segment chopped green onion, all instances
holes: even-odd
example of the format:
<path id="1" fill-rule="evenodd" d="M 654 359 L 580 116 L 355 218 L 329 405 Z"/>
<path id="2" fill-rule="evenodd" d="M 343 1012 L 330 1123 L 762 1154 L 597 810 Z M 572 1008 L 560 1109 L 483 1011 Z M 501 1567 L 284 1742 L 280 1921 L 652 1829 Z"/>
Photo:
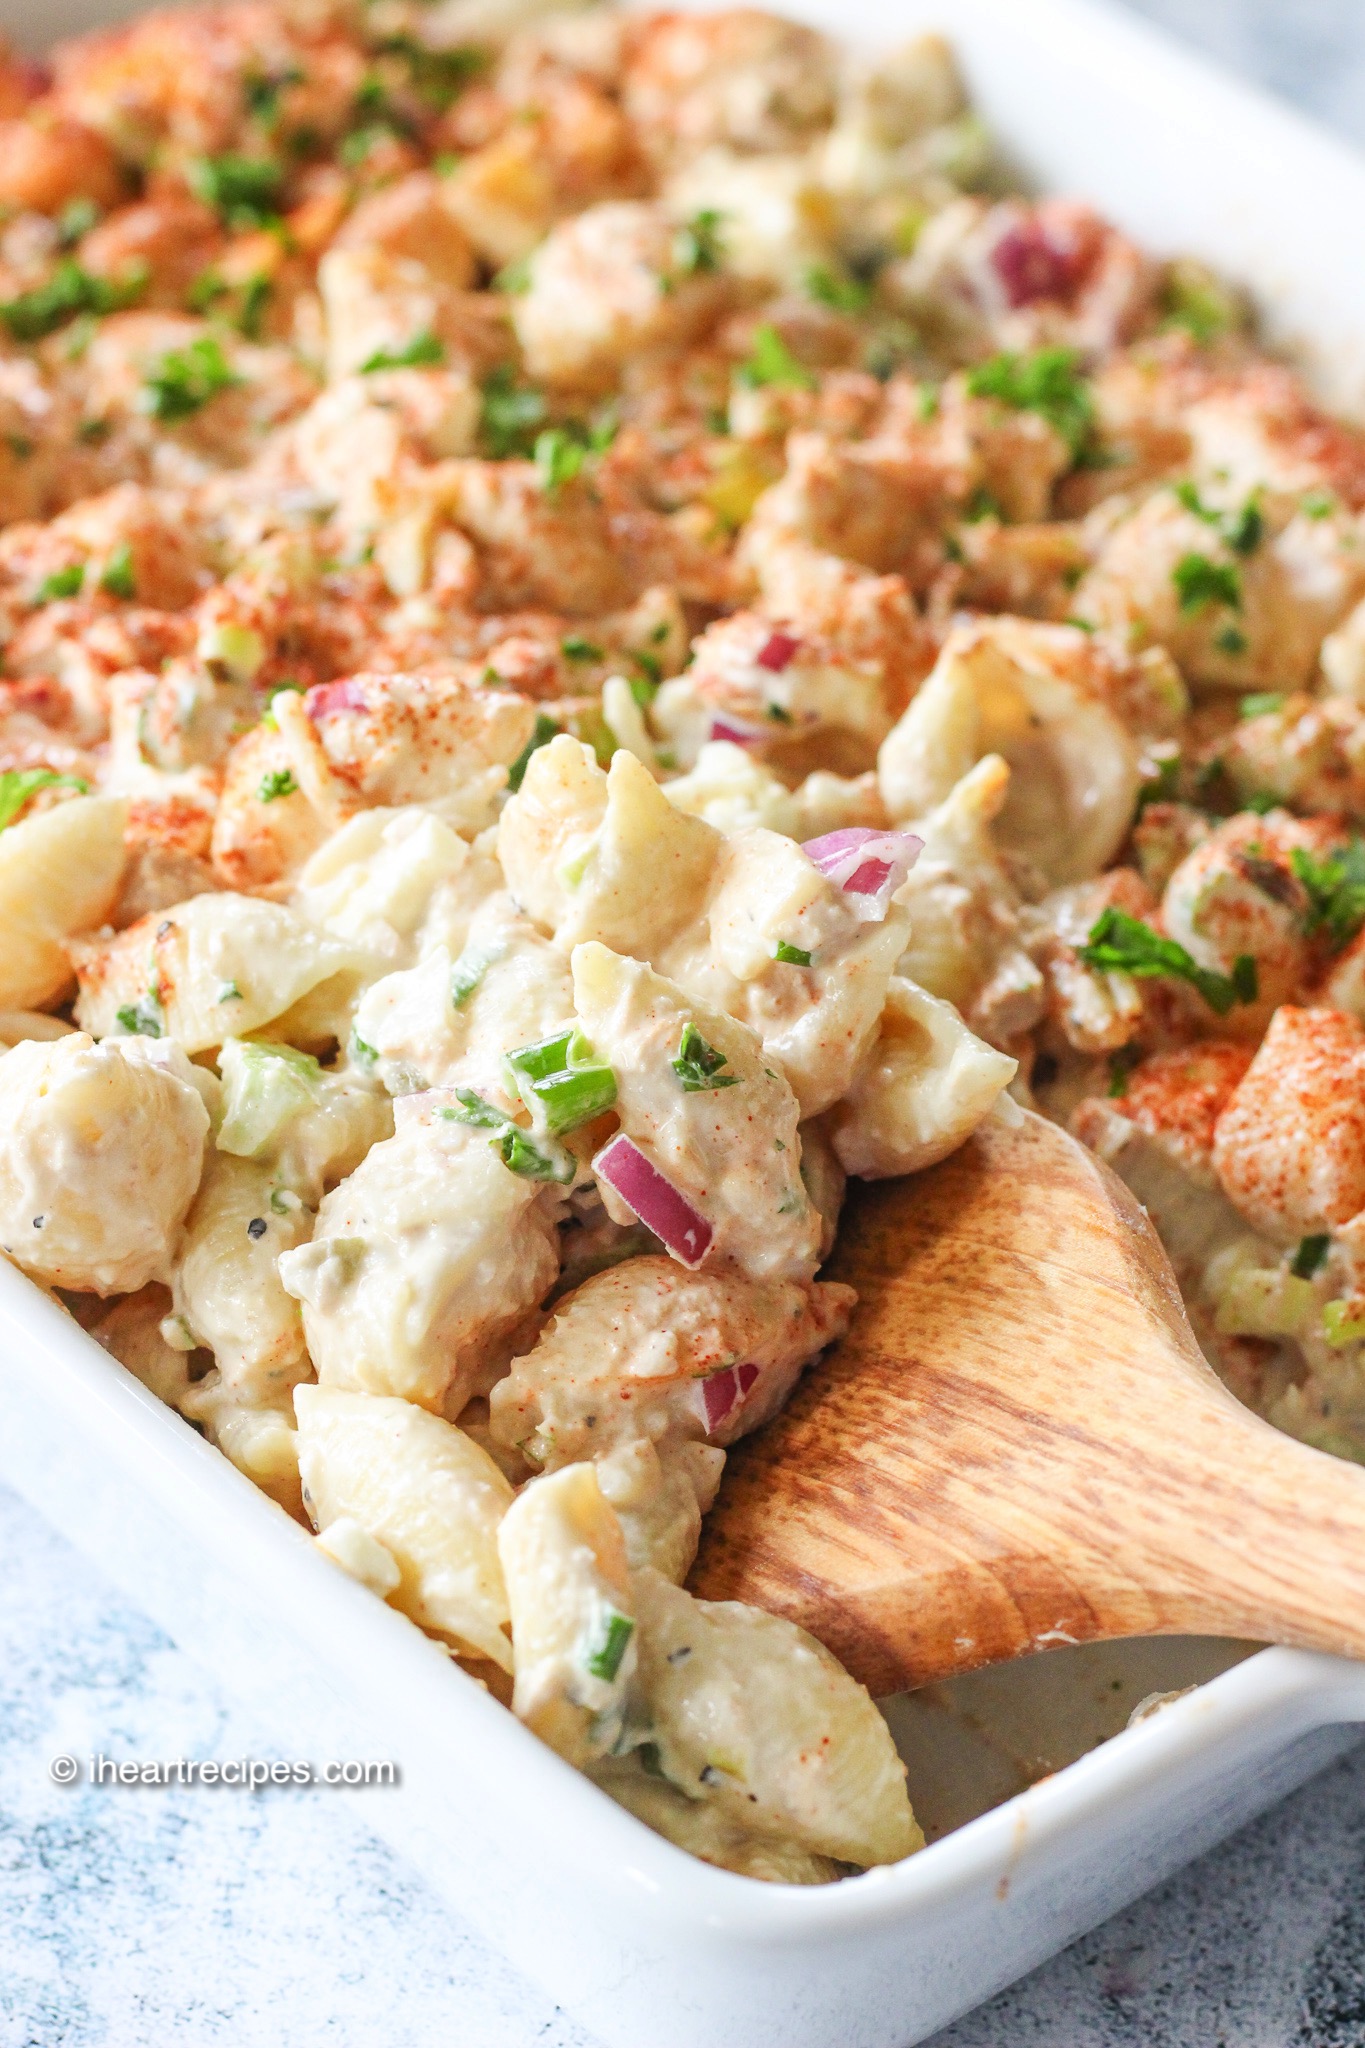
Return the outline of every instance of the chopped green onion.
<path id="1" fill-rule="evenodd" d="M 544 394 L 534 386 L 519 385 L 511 368 L 503 364 L 491 372 L 483 385 L 479 432 L 489 453 L 495 460 L 530 455 L 537 434 L 545 422 L 547 407 Z"/>
<path id="2" fill-rule="evenodd" d="M 701 210 L 675 231 L 673 247 L 673 257 L 677 271 L 684 275 L 713 273 L 720 269 L 725 245 L 719 228 L 724 215 L 717 209 L 707 208 Z"/>
<path id="3" fill-rule="evenodd" d="M 451 984 L 451 1001 L 456 1009 L 461 1009 L 481 984 L 489 968 L 503 957 L 503 947 L 497 943 L 482 947 L 466 947 L 452 967 Z"/>
<path id="4" fill-rule="evenodd" d="M 492 288 L 503 295 L 518 296 L 526 294 L 530 288 L 530 255 L 511 261 L 496 272 L 492 280 Z"/>
<path id="5" fill-rule="evenodd" d="M 532 755 L 559 734 L 560 728 L 545 713 L 538 713 L 534 730 L 523 751 L 511 765 L 508 771 L 508 790 L 514 794 L 520 790 Z"/>
<path id="6" fill-rule="evenodd" d="M 132 601 L 136 596 L 136 586 L 131 548 L 125 541 L 110 556 L 99 579 L 99 588 L 107 594 L 119 599 Z"/>
<path id="7" fill-rule="evenodd" d="M 669 1062 L 685 1092 L 704 1092 L 739 1084 L 739 1076 L 721 1072 L 729 1063 L 728 1057 L 709 1045 L 695 1025 L 689 1021 L 682 1030 L 677 1055 Z"/>
<path id="8" fill-rule="evenodd" d="M 387 369 L 440 366 L 445 360 L 446 352 L 443 341 L 430 330 L 424 330 L 398 349 L 381 348 L 373 352 L 361 365 L 361 374 L 369 374 Z"/>
<path id="9" fill-rule="evenodd" d="M 577 1164 L 570 1155 L 556 1145 L 549 1151 L 542 1150 L 526 1132 L 472 1090 L 461 1088 L 454 1090 L 459 1108 L 443 1105 L 438 1112 L 443 1118 L 493 1132 L 489 1142 L 509 1170 L 523 1177 L 565 1183 L 573 1179 Z"/>
<path id="10" fill-rule="evenodd" d="M 781 939 L 776 945 L 773 957 L 775 961 L 785 964 L 792 964 L 804 967 L 811 965 L 812 952 L 791 945 Z"/>
<path id="11" fill-rule="evenodd" d="M 634 1621 L 615 1610 L 609 1610 L 601 1639 L 586 1655 L 585 1664 L 590 1676 L 608 1682 L 616 1678 L 635 1628 Z"/>
<path id="12" fill-rule="evenodd" d="M 811 266 L 805 273 L 804 284 L 807 295 L 813 300 L 839 312 L 855 315 L 867 311 L 873 292 L 869 284 L 858 278 L 841 274 L 825 266 Z"/>
<path id="13" fill-rule="evenodd" d="M 605 660 L 605 650 L 596 644 L 579 635 L 568 635 L 561 640 L 561 652 L 567 660 L 577 662 L 591 662 Z"/>
<path id="14" fill-rule="evenodd" d="M 88 197 L 79 197 L 70 201 L 58 215 L 57 224 L 61 245 L 65 248 L 71 247 L 93 229 L 101 219 L 101 211 L 98 205 Z"/>
<path id="15" fill-rule="evenodd" d="M 1182 259 L 1173 263 L 1161 295 L 1160 306 L 1166 327 L 1184 328 L 1201 347 L 1206 345 L 1243 324 L 1242 310 L 1233 294 L 1211 271 L 1193 261 Z"/>
<path id="16" fill-rule="evenodd" d="M 49 574 L 40 585 L 36 594 L 36 602 L 42 604 L 75 597 L 81 593 L 86 570 L 83 564 L 77 563 L 68 565 Z"/>
<path id="17" fill-rule="evenodd" d="M 164 1035 L 165 1017 L 159 989 L 152 985 L 135 1004 L 122 1006 L 116 1012 L 116 1022 L 124 1033 L 158 1039 Z"/>
<path id="18" fill-rule="evenodd" d="M 1284 692 L 1260 692 L 1247 694 L 1239 699 L 1239 716 L 1243 719 L 1250 719 L 1275 713 L 1282 709 L 1286 700 Z"/>
<path id="19" fill-rule="evenodd" d="M 88 793 L 88 784 L 84 779 L 43 768 L 0 772 L 0 832 L 12 824 L 35 794 L 44 788 L 57 787 L 70 787 L 80 794 Z"/>
<path id="20" fill-rule="evenodd" d="M 1188 981 L 1217 1015 L 1224 1015 L 1236 1005 L 1254 1002 L 1259 992 L 1255 958 L 1245 954 L 1237 958 L 1230 976 L 1200 968 L 1184 946 L 1155 932 L 1149 925 L 1110 905 L 1096 921 L 1086 944 L 1077 950 L 1080 961 L 1101 972 L 1121 972 L 1137 978 L 1169 977 Z"/>
<path id="21" fill-rule="evenodd" d="M 618 1094 L 614 1069 L 600 1061 L 577 1026 L 571 1026 L 546 1039 L 508 1053 L 503 1062 L 509 1079 L 538 1124 L 552 1137 L 564 1136 L 612 1107 Z"/>
<path id="22" fill-rule="evenodd" d="M 366 1069 L 372 1068 L 378 1063 L 379 1053 L 375 1047 L 365 1040 L 353 1029 L 350 1035 L 348 1046 L 349 1055 L 355 1064 Z"/>
<path id="23" fill-rule="evenodd" d="M 587 447 L 566 428 L 557 426 L 544 429 L 537 437 L 533 449 L 533 456 L 542 490 L 549 496 L 555 496 L 562 487 L 576 479 L 581 470 L 588 451 Z"/>
<path id="24" fill-rule="evenodd" d="M 1307 1235 L 1300 1242 L 1291 1260 L 1290 1271 L 1295 1277 L 1306 1280 L 1313 1278 L 1325 1259 L 1331 1242 L 1329 1233 Z"/>
<path id="25" fill-rule="evenodd" d="M 1108 1064 L 1109 1072 L 1106 1093 L 1110 1099 L 1121 1099 L 1127 1096 L 1130 1075 L 1142 1056 L 1132 1047 L 1125 1047 L 1111 1053 Z"/>
<path id="26" fill-rule="evenodd" d="M 816 380 L 791 352 L 774 325 L 763 323 L 755 330 L 750 356 L 736 371 L 736 380 L 747 388 L 782 387 L 812 390 L 816 388 Z"/>

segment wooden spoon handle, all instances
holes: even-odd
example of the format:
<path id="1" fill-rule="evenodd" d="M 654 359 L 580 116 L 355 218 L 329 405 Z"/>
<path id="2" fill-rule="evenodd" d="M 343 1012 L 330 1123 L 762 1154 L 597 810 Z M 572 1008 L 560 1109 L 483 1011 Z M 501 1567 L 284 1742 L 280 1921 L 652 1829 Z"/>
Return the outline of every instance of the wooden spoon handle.
<path id="1" fill-rule="evenodd" d="M 1237 1403 L 1206 1366 L 1185 1321 L 1171 1273 L 1145 1215 L 1107 1171 L 1060 1133 L 1032 1121 L 1022 1137 L 991 1129 L 918 1182 L 857 1189 L 834 1270 L 862 1295 L 849 1338 L 808 1376 L 783 1415 L 735 1450 L 690 1583 L 707 1598 L 738 1598 L 784 1613 L 814 1633 L 877 1693 L 1059 1644 L 1168 1632 L 1224 1635 L 1365 1656 L 1365 1471 L 1282 1436 Z"/>

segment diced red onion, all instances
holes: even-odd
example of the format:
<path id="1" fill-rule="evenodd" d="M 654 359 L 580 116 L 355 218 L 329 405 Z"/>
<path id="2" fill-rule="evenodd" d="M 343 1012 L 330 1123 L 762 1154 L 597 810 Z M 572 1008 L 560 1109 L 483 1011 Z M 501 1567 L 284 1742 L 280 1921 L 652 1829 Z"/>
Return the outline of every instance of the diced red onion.
<path id="1" fill-rule="evenodd" d="M 905 880 L 922 849 L 923 841 L 915 834 L 864 827 L 842 828 L 803 844 L 803 850 L 820 872 L 853 900 L 853 906 L 862 922 L 884 921 L 892 896 Z"/>
<path id="2" fill-rule="evenodd" d="M 708 1433 L 713 1433 L 745 1398 L 759 1377 L 759 1368 L 751 1363 L 743 1363 L 737 1366 L 725 1368 L 705 1378 L 699 1386 L 702 1413 Z"/>
<path id="3" fill-rule="evenodd" d="M 308 715 L 315 722 L 344 711 L 365 711 L 368 705 L 362 687 L 354 678 L 313 686 L 305 696 L 305 708 Z"/>
<path id="4" fill-rule="evenodd" d="M 1010 227 L 995 244 L 989 261 L 999 278 L 1011 308 L 1019 308 L 1041 300 L 1066 298 L 1074 289 L 1078 278 L 1078 250 L 1058 243 L 1038 221 L 1026 221 Z"/>
<path id="5" fill-rule="evenodd" d="M 700 1266 L 711 1245 L 714 1230 L 709 1222 L 623 1132 L 611 1139 L 593 1161 L 593 1172 L 606 1183 L 683 1265 L 693 1270 Z"/>
<path id="6" fill-rule="evenodd" d="M 771 729 L 742 723 L 726 715 L 715 714 L 712 718 L 708 739 L 712 741 L 724 741 L 743 747 L 760 745 L 771 736 Z"/>
<path id="7" fill-rule="evenodd" d="M 772 672 L 779 673 L 787 668 L 799 650 L 800 640 L 782 631 L 773 631 L 755 657 L 757 664 Z"/>

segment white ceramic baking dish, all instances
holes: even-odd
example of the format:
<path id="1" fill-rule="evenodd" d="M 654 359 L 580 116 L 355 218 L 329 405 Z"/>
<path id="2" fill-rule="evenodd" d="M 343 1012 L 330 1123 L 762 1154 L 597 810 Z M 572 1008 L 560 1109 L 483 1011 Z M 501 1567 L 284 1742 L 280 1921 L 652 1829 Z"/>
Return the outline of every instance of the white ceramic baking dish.
<path id="1" fill-rule="evenodd" d="M 0 1261 L 0 1472 L 231 1689 L 250 1697 L 286 1756 L 395 1759 L 402 1785 L 361 1795 L 364 1817 L 429 1875 L 454 1905 L 607 2043 L 640 2048 L 906 2048 L 1031 1967 L 1276 1799 L 1348 1744 L 1365 1712 L 1365 1667 L 1297 1653 L 1179 1644 L 1062 1653 L 890 1711 L 911 1763 L 912 1791 L 942 1837 L 909 1862 L 824 1889 L 772 1888 L 702 1866 L 647 1831 L 546 1750 L 408 1624 L 316 1554 L 303 1533 L 13 1270 Z M 1342 405 L 1365 398 L 1365 276 L 1355 259 L 1365 206 L 1365 164 L 1288 113 L 1223 79 L 1137 24 L 1074 0 L 786 0 L 791 12 L 872 44 L 935 25 L 954 36 L 979 106 L 1031 180 L 1090 197 L 1153 248 L 1198 253 L 1255 287 L 1279 336 L 1304 342 L 1325 389 Z M 92 0 L 0 0 L 0 24 L 28 45 L 122 11 Z M 1146 1689 L 1183 1685 L 1241 1653 L 1244 1659 L 1150 1719 L 1081 1756 Z M 1013 1785 L 1059 1764 L 1051 1775 L 993 1806 Z"/>

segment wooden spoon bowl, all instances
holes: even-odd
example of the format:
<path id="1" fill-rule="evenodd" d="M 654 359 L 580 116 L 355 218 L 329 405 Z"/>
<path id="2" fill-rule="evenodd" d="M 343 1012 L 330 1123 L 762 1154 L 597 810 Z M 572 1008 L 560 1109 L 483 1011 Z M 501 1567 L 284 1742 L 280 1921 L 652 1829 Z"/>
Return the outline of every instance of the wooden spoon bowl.
<path id="1" fill-rule="evenodd" d="M 1013 1124 L 994 1118 L 951 1158 L 912 1180 L 853 1185 L 830 1275 L 856 1286 L 861 1301 L 846 1339 L 807 1374 L 784 1413 L 733 1451 L 689 1584 L 703 1598 L 744 1600 L 792 1618 L 821 1640 L 877 1695 L 1059 1645 L 1167 1633 L 1231 1636 L 1365 1656 L 1365 1470 L 1286 1438 L 1239 1404 L 1208 1367 L 1191 1332 L 1169 1262 L 1144 1212 L 1105 1166 L 1057 1127 L 1028 1114 Z"/>

